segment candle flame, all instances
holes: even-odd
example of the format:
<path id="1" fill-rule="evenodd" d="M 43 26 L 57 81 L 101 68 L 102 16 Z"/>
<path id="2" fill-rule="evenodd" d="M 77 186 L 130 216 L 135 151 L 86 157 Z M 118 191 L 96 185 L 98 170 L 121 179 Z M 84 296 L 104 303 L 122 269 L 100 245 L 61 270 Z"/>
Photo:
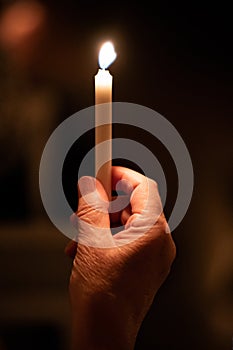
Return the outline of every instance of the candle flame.
<path id="1" fill-rule="evenodd" d="M 107 42 L 102 45 L 102 46 L 99 53 L 99 65 L 101 69 L 105 69 L 109 67 L 114 61 L 116 59 L 117 55 L 114 48 L 113 44 L 111 42 Z"/>

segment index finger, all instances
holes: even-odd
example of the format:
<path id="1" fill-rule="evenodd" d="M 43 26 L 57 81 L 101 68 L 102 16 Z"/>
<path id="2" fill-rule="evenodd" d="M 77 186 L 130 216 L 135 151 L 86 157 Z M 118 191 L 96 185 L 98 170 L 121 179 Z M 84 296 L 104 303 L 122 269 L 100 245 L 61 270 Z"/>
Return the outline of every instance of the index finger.
<path id="1" fill-rule="evenodd" d="M 157 183 L 153 180 L 131 169 L 119 166 L 112 166 L 112 185 L 115 190 L 117 183 L 121 183 L 123 187 L 123 190 L 127 193 L 131 192 L 130 202 L 132 209 L 132 214 L 145 214 L 146 212 L 151 213 L 151 215 L 155 214 L 160 215 L 162 211 L 162 206 L 159 194 L 158 189 Z"/>

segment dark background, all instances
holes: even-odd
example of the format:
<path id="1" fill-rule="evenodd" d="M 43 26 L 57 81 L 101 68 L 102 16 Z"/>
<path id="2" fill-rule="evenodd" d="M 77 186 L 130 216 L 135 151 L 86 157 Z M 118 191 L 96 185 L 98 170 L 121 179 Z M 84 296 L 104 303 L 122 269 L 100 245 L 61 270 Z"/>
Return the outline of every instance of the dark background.
<path id="1" fill-rule="evenodd" d="M 177 249 L 177 256 L 168 278 L 159 291 L 138 335 L 136 349 L 215 349 L 227 350 L 231 348 L 233 324 L 233 268 L 232 247 L 233 241 L 232 222 L 233 198 L 232 133 L 232 75 L 233 71 L 232 38 L 233 34 L 230 5 L 224 1 L 220 3 L 191 1 L 182 3 L 156 1 L 152 3 L 148 2 L 64 1 L 23 1 L 1 2 L 0 33 L 0 90 L 1 112 L 0 133 L 1 175 L 0 196 L 1 200 L 0 273 L 1 286 L 0 297 L 0 317 L 2 349 L 67 349 L 69 343 L 70 315 L 67 289 L 71 263 L 64 255 L 63 251 L 68 239 L 55 229 L 48 219 L 40 200 L 38 184 L 38 173 L 40 157 L 47 139 L 57 125 L 72 114 L 94 104 L 93 78 L 98 68 L 97 57 L 101 43 L 111 39 L 119 56 L 110 68 L 114 80 L 113 100 L 140 104 L 154 109 L 170 121 L 180 133 L 190 153 L 194 169 L 195 183 L 192 201 L 186 216 L 173 233 Z M 165 210 L 169 217 L 177 190 L 177 180 L 174 165 L 168 154 L 158 142 L 133 128 L 126 130 L 119 127 L 114 129 L 114 137 L 128 137 L 145 144 L 159 159 L 165 172 L 168 185 L 168 200 Z M 76 178 L 72 171 L 72 157 L 67 160 L 67 166 L 64 170 L 64 187 L 74 206 L 76 205 Z M 89 135 L 80 140 L 83 146 L 81 154 L 73 153 L 80 158 L 92 147 Z M 136 165 L 118 160 L 120 164 L 132 167 Z"/>

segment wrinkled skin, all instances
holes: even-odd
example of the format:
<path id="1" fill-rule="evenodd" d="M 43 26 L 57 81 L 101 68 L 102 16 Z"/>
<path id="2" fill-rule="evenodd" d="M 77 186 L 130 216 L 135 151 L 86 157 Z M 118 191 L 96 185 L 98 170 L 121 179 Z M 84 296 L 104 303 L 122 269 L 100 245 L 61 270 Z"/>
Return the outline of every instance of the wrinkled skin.
<path id="1" fill-rule="evenodd" d="M 117 216 L 129 231 L 133 230 L 132 226 L 142 225 L 142 230 L 147 231 L 136 239 L 130 239 L 129 243 L 106 248 L 96 247 L 85 245 L 71 241 L 66 248 L 66 253 L 74 258 L 72 271 L 70 279 L 70 296 L 73 318 L 73 349 L 112 349 L 133 349 L 138 331 L 143 320 L 151 305 L 156 293 L 168 275 L 175 256 L 175 246 L 168 228 L 166 220 L 162 212 L 157 215 L 155 223 L 145 230 L 145 220 L 154 215 L 153 208 L 157 206 L 158 193 L 151 193 L 151 187 L 157 192 L 157 186 L 151 179 L 152 187 L 148 186 L 148 179 L 132 170 L 120 167 L 113 167 L 113 185 L 123 179 L 129 183 L 131 188 L 130 199 L 130 204 L 122 211 Z M 79 218 L 98 228 L 109 227 L 111 219 L 107 212 L 102 212 L 90 206 L 82 195 L 79 187 L 79 204 L 77 214 Z M 96 180 L 96 190 L 100 196 L 94 197 L 103 199 L 105 203 L 109 200 L 101 184 Z M 84 181 L 79 182 L 87 195 L 89 182 L 94 180 L 85 177 Z M 123 230 L 119 235 L 119 241 L 128 232 Z M 145 203 L 149 203 L 148 211 L 144 214 Z M 144 219 L 140 220 L 144 215 Z"/>

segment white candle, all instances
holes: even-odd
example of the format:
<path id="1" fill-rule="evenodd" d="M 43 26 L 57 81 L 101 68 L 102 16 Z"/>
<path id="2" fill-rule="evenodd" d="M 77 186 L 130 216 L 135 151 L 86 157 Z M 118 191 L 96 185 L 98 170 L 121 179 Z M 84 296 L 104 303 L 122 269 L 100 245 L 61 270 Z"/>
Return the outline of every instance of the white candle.
<path id="1" fill-rule="evenodd" d="M 96 124 L 95 131 L 95 146 L 105 141 L 110 141 L 112 140 L 112 80 L 113 80 L 112 76 L 108 70 L 106 70 L 115 59 L 116 55 L 113 45 L 109 42 L 107 42 L 101 47 L 99 55 L 99 62 L 100 68 L 97 73 L 95 77 L 95 105 L 102 104 L 107 104 L 100 109 L 96 105 L 95 112 L 95 120 Z M 95 152 L 95 161 L 96 175 L 98 179 L 103 185 L 108 195 L 109 199 L 111 199 L 112 188 L 111 187 L 111 177 L 112 155 L 112 147 L 111 142 L 108 143 L 105 148 L 101 147 L 101 150 L 96 147 Z M 106 158 L 108 160 L 106 163 Z"/>

